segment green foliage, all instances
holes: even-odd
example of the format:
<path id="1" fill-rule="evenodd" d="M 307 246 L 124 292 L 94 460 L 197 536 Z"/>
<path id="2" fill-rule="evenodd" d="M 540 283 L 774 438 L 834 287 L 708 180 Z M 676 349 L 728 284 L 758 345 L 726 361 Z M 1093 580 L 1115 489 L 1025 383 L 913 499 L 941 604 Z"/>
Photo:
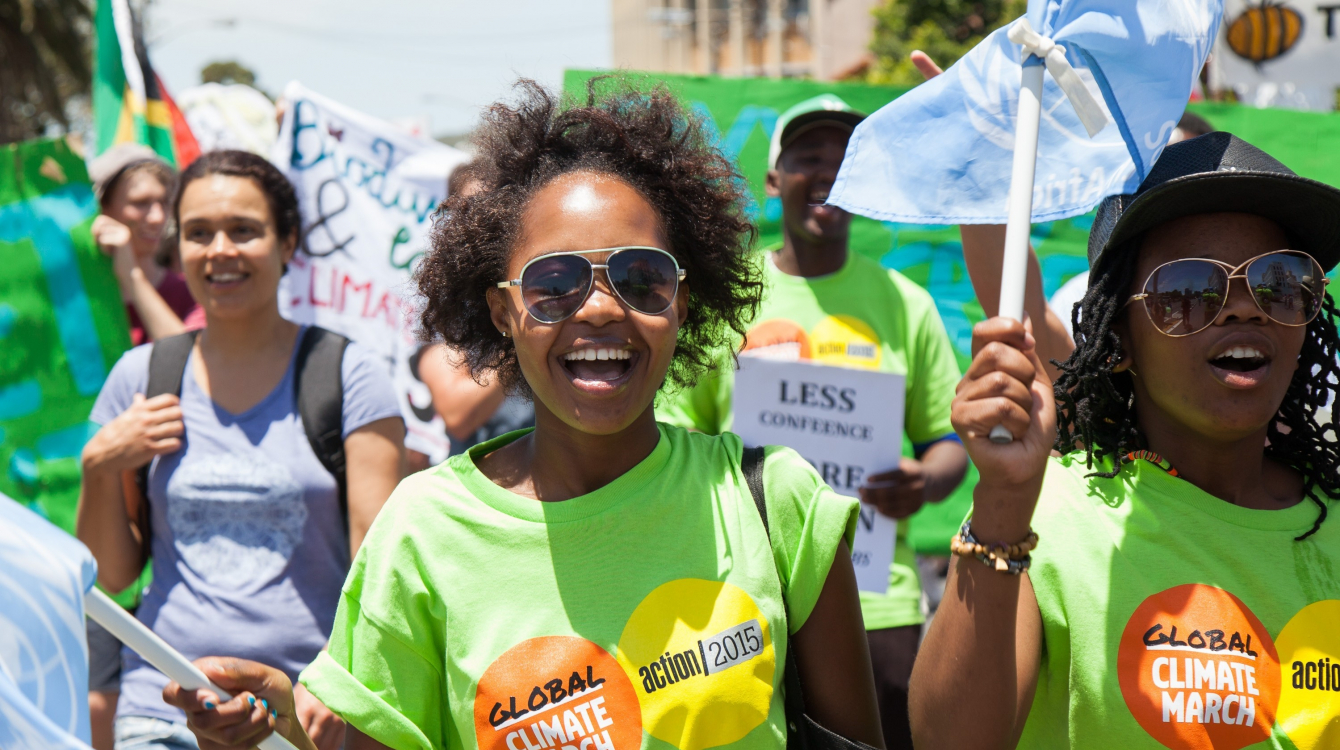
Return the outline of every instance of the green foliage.
<path id="1" fill-rule="evenodd" d="M 254 87 L 256 76 L 252 70 L 238 62 L 233 60 L 227 61 L 217 61 L 207 64 L 201 71 L 201 83 L 240 84 Z"/>
<path id="2" fill-rule="evenodd" d="M 0 0 L 0 144 L 36 138 L 50 126 L 68 129 L 67 104 L 71 98 L 89 95 L 92 72 L 90 58 L 92 12 L 87 0 Z"/>
<path id="3" fill-rule="evenodd" d="M 907 57 L 914 50 L 922 50 L 943 68 L 947 68 L 994 30 L 1024 14 L 1027 8 L 1027 0 L 885 0 L 874 12 L 876 23 L 871 48 L 875 60 L 867 76 L 867 83 L 913 85 L 921 83 L 923 78 Z"/>

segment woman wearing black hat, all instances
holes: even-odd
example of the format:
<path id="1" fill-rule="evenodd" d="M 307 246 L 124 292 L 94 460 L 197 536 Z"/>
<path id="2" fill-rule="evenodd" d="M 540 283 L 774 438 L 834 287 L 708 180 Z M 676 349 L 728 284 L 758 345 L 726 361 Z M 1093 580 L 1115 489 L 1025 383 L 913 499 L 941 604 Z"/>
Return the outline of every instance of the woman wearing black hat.
<path id="1" fill-rule="evenodd" d="M 1324 275 L 1340 258 L 1340 191 L 1295 175 L 1261 151 L 1223 132 L 1170 146 L 1136 194 L 1106 200 L 1090 238 L 1091 282 L 1081 307 L 1076 346 L 1053 392 L 1024 326 L 996 317 L 974 330 L 974 359 L 954 403 L 954 423 L 981 474 L 972 517 L 954 543 L 960 556 L 912 679 L 911 716 L 918 743 L 930 747 L 1315 748 L 1340 746 L 1340 529 L 1325 519 L 1340 492 L 1340 424 L 1317 413 L 1340 391 L 1339 343 Z M 1021 439 L 1001 446 L 985 438 L 1001 422 Z"/>

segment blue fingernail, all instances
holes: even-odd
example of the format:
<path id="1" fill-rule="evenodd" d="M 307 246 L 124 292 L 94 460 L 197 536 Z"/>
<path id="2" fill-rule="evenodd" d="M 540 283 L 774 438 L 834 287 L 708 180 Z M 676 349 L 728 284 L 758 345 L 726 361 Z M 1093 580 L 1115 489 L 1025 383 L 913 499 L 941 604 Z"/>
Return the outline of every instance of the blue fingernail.
<path id="1" fill-rule="evenodd" d="M 207 701 L 203 704 L 207 710 L 213 710 L 217 706 L 212 702 Z"/>
<path id="2" fill-rule="evenodd" d="M 262 699 L 261 704 L 263 708 L 268 710 L 269 708 L 268 704 L 266 700 Z"/>
<path id="3" fill-rule="evenodd" d="M 277 710 L 271 710 L 271 714 L 272 718 L 277 718 Z"/>
<path id="4" fill-rule="evenodd" d="M 255 698 L 249 695 L 248 699 L 250 706 L 254 706 L 256 702 Z"/>

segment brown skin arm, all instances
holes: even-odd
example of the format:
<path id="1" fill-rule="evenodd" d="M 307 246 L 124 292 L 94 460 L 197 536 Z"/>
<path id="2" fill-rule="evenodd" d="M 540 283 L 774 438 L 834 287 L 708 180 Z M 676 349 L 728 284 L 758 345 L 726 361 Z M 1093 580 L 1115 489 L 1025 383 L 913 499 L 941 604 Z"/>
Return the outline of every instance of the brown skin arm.
<path id="1" fill-rule="evenodd" d="M 1043 634 L 1040 611 L 1028 576 L 997 572 L 975 559 L 958 558 L 952 567 L 944 598 L 914 667 L 909 690 L 909 713 L 914 738 L 919 746 L 992 750 L 1015 747 L 1029 711 L 1040 665 Z M 983 544 L 1016 543 L 1027 536 L 1055 433 L 1055 407 L 1050 383 L 1036 354 L 1036 341 L 1020 322 L 996 317 L 974 326 L 972 363 L 958 387 L 951 420 L 982 477 L 975 490 L 971 530 Z M 1006 445 L 993 444 L 987 437 L 993 425 L 1003 424 L 1017 439 Z"/>
<path id="2" fill-rule="evenodd" d="M 966 266 L 976 295 L 987 317 L 999 315 L 1000 281 L 1003 265 L 1005 225 L 961 225 L 960 230 Z M 1026 315 L 1034 322 L 1033 333 L 1037 340 L 1037 352 L 1049 377 L 1054 380 L 1060 375 L 1051 360 L 1065 361 L 1076 346 L 1061 320 L 1046 302 L 1038 258 L 1030 246 L 1024 306 Z"/>
<path id="3" fill-rule="evenodd" d="M 910 682 L 909 711 L 915 746 L 973 749 L 1015 748 L 1030 709 L 1038 673 L 1042 639 L 1042 624 L 1035 596 L 1027 575 L 1014 576 L 998 573 L 974 559 L 958 557 L 951 567 L 945 594 L 915 664 Z"/>
<path id="4" fill-rule="evenodd" d="M 419 377 L 430 391 L 434 409 L 443 420 L 448 433 L 457 440 L 464 441 L 484 425 L 503 403 L 506 393 L 497 380 L 493 379 L 482 385 L 473 379 L 466 368 L 452 358 L 450 349 L 441 343 L 428 346 L 419 359 Z"/>
<path id="5" fill-rule="evenodd" d="M 388 417 L 368 424 L 350 433 L 344 441 L 347 460 L 346 468 L 351 558 L 356 554 L 374 519 L 402 477 L 404 470 L 404 444 L 405 428 L 400 417 Z"/>
<path id="6" fill-rule="evenodd" d="M 884 746 L 871 664 L 860 607 L 855 574 L 850 562 L 851 554 L 846 542 L 841 541 L 816 605 L 803 626 L 791 637 L 808 714 L 821 725 L 842 736 L 863 742 L 881 750 Z"/>

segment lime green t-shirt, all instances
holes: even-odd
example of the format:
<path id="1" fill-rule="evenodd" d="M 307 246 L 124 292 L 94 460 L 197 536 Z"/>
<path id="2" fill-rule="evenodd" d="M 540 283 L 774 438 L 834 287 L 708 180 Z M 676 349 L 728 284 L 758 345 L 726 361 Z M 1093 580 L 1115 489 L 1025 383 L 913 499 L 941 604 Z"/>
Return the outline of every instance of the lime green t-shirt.
<path id="1" fill-rule="evenodd" d="M 807 278 L 790 275 L 778 269 L 770 258 L 764 263 L 767 290 L 758 313 L 749 328 L 745 347 L 794 347 L 800 358 L 831 365 L 888 372 L 905 375 L 904 455 L 913 455 L 914 448 L 953 434 L 949 411 L 960 375 L 953 348 L 929 293 L 906 277 L 856 253 L 849 253 L 847 262 L 833 275 Z M 731 428 L 734 378 L 733 360 L 724 356 L 722 367 L 689 390 L 664 395 L 657 408 L 658 419 L 715 435 Z M 888 592 L 884 596 L 861 591 L 862 614 L 868 630 L 920 624 L 925 620 L 920 608 L 921 590 L 913 551 L 906 539 L 908 520 L 900 521 Z"/>
<path id="2" fill-rule="evenodd" d="M 1144 459 L 1126 464 L 1116 479 L 1088 478 L 1083 453 L 1050 460 L 1034 522 L 1040 541 L 1029 573 L 1043 621 L 1044 645 L 1037 691 L 1019 747 L 1044 749 L 1105 747 L 1140 748 L 1310 749 L 1340 748 L 1340 530 L 1333 501 L 1330 520 L 1303 542 L 1294 539 L 1311 528 L 1320 509 L 1309 500 L 1279 511 L 1247 509 L 1222 501 Z"/>
<path id="3" fill-rule="evenodd" d="M 708 436 L 661 424 L 661 439 L 649 458 L 595 493 L 548 504 L 507 492 L 480 473 L 473 461 L 526 433 L 510 433 L 403 481 L 384 507 L 355 559 L 339 605 L 329 648 L 301 674 L 301 682 L 326 705 L 364 733 L 393 748 L 517 750 L 643 748 L 693 750 L 714 747 L 779 749 L 785 745 L 784 710 L 780 688 L 788 639 L 809 617 L 841 541 L 855 534 L 856 503 L 830 490 L 810 465 L 788 448 L 768 448 L 763 469 L 771 540 L 740 472 L 741 443 L 734 435 Z"/>

